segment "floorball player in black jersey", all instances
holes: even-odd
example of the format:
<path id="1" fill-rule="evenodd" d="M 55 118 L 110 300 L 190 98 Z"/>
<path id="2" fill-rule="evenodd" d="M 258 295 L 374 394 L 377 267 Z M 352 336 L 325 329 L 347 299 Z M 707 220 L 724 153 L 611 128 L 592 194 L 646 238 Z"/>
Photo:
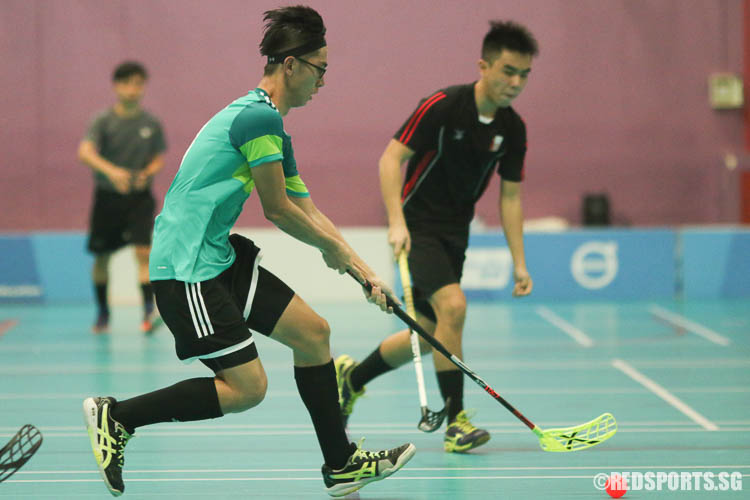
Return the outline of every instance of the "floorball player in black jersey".
<path id="1" fill-rule="evenodd" d="M 388 238 L 395 255 L 406 251 L 413 282 L 417 321 L 453 353 L 462 358 L 462 333 L 466 310 L 466 297 L 459 286 L 474 208 L 495 171 L 502 177 L 499 208 L 505 234 L 514 262 L 514 296 L 529 295 L 533 285 L 525 261 L 522 228 L 521 184 L 526 150 L 525 123 L 510 105 L 524 88 L 531 70 L 532 60 L 538 53 L 537 42 L 526 28 L 514 22 L 493 22 L 483 41 L 478 82 L 444 88 L 423 99 L 388 144 L 379 162 L 381 187 L 389 224 Z M 412 357 L 408 329 L 389 336 L 360 364 L 346 354 L 336 360 L 343 417 L 348 420 L 356 399 L 364 393 L 366 383 L 380 375 L 410 361 Z M 444 437 L 444 449 L 449 452 L 464 452 L 486 443 L 490 437 L 488 431 L 473 426 L 463 406 L 463 375 L 448 359 L 436 353 L 434 361 L 441 394 L 448 403 L 448 427 Z M 407 162 L 407 171 L 402 185 L 401 166 Z M 430 346 L 422 342 L 422 353 L 431 352 Z"/>

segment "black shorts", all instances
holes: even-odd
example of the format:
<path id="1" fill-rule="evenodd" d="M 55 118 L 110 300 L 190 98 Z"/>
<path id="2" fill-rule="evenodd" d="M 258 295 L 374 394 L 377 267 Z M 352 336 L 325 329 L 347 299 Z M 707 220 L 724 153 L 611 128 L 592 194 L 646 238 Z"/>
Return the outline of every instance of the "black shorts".
<path id="1" fill-rule="evenodd" d="M 163 320 L 174 336 L 177 356 L 184 362 L 189 363 L 197 359 L 216 372 L 251 361 L 258 356 L 252 332 L 270 335 L 294 295 L 294 291 L 278 278 L 258 264 L 260 260 L 260 250 L 252 241 L 234 233 L 229 238 L 237 256 L 231 266 L 215 278 L 196 283 L 190 283 L 174 280 L 158 280 L 152 282 L 156 302 Z"/>
<path id="2" fill-rule="evenodd" d="M 129 244 L 150 246 L 154 221 L 155 201 L 150 190 L 125 194 L 97 189 L 94 195 L 93 207 L 91 211 L 88 249 L 95 254 L 109 253 Z"/>
<path id="3" fill-rule="evenodd" d="M 436 316 L 428 300 L 437 290 L 449 284 L 460 283 L 468 242 L 468 228 L 439 231 L 423 231 L 410 227 L 411 241 L 411 248 L 408 259 L 413 285 L 413 295 L 416 310 L 431 320 L 436 322 Z"/>

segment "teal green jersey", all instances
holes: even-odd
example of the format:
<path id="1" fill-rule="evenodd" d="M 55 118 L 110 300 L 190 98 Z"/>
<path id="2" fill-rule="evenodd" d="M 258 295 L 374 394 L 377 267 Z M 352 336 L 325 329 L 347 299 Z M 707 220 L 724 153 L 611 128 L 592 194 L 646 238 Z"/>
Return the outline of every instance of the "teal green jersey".
<path id="1" fill-rule="evenodd" d="M 149 268 L 151 280 L 174 279 L 187 282 L 198 282 L 216 277 L 233 263 L 235 256 L 228 239 L 229 234 L 254 186 L 252 168 L 265 163 L 278 161 L 282 163 L 288 196 L 307 197 L 309 194 L 297 171 L 290 136 L 284 131 L 282 118 L 264 90 L 256 89 L 232 103 L 212 117 L 199 132 L 185 154 L 177 174 L 166 195 L 163 209 L 156 219 Z"/>

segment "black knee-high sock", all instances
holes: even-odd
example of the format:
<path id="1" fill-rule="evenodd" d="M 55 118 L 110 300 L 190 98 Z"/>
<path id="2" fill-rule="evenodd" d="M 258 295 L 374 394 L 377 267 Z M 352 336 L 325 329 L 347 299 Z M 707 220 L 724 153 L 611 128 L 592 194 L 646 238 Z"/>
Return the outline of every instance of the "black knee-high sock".
<path id="1" fill-rule="evenodd" d="M 463 409 L 463 373 L 458 370 L 450 370 L 446 371 L 441 371 L 437 372 L 437 378 L 442 397 L 446 401 L 450 396 L 450 403 L 448 409 L 448 423 L 452 422 Z"/>
<path id="2" fill-rule="evenodd" d="M 125 400 L 117 402 L 112 410 L 112 418 L 121 423 L 130 434 L 138 427 L 161 422 L 174 421 L 193 421 L 220 417 L 224 414 L 221 410 L 215 385 L 214 378 L 195 378 L 182 381 L 172 386 Z"/>
<path id="3" fill-rule="evenodd" d="M 146 315 L 150 314 L 154 308 L 154 299 L 152 286 L 150 282 L 141 283 L 141 288 L 143 300 L 144 307 L 144 311 Z"/>
<path id="4" fill-rule="evenodd" d="M 310 414 L 325 462 L 330 468 L 339 469 L 343 467 L 353 452 L 352 445 L 349 441 L 342 422 L 339 404 L 335 370 L 333 360 L 323 365 L 308 367 L 294 367 L 295 378 L 299 393 Z"/>
<path id="5" fill-rule="evenodd" d="M 352 370 L 350 377 L 351 383 L 355 391 L 360 391 L 365 384 L 377 377 L 385 373 L 394 369 L 385 362 L 380 351 L 380 345 L 371 354 Z"/>
<path id="6" fill-rule="evenodd" d="M 109 315 L 109 310 L 107 300 L 107 282 L 102 283 L 94 283 L 95 293 L 97 304 L 99 310 L 99 314 Z"/>

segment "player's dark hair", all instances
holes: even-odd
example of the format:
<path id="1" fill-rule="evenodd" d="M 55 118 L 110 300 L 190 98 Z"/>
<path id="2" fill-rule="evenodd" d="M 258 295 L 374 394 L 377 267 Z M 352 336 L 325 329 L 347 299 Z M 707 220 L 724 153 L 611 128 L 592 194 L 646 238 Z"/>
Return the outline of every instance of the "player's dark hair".
<path id="1" fill-rule="evenodd" d="M 139 75 L 147 80 L 148 76 L 146 69 L 141 63 L 134 61 L 125 61 L 118 65 L 113 72 L 112 79 L 115 82 L 125 80 L 134 75 Z"/>
<path id="2" fill-rule="evenodd" d="M 263 39 L 259 45 L 261 55 L 269 57 L 269 61 L 265 68 L 264 74 L 269 75 L 275 68 L 275 64 L 282 62 L 284 54 L 301 56 L 305 53 L 294 53 L 295 49 L 316 47 L 306 53 L 314 51 L 324 46 L 326 29 L 321 16 L 312 8 L 301 5 L 296 5 L 266 11 L 263 18 L 265 22 Z"/>
<path id="3" fill-rule="evenodd" d="M 526 27 L 512 21 L 490 21 L 491 28 L 484 38 L 482 48 L 482 59 L 490 62 L 504 50 L 514 51 L 522 54 L 534 56 L 538 55 L 539 51 L 537 42 L 533 36 Z"/>

